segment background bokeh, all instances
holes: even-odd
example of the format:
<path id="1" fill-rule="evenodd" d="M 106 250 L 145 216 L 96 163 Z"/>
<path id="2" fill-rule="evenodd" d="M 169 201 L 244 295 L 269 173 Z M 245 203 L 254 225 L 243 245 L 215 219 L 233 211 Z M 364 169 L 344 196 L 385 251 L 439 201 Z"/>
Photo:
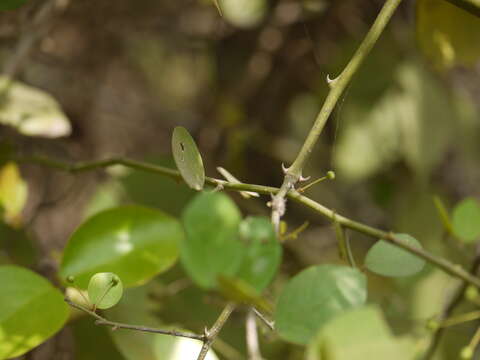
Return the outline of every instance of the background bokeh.
<path id="1" fill-rule="evenodd" d="M 223 18 L 210 0 L 82 0 L 58 0 L 47 10 L 43 1 L 31 1 L 17 10 L 0 13 L 0 63 L 4 74 L 51 96 L 60 104 L 64 116 L 48 116 L 50 110 L 28 98 L 12 110 L 0 110 L 0 151 L 7 147 L 22 155 L 38 154 L 67 161 L 87 161 L 111 157 L 128 157 L 174 167 L 170 151 L 170 138 L 173 127 L 183 125 L 193 134 L 202 154 L 208 176 L 220 177 L 215 168 L 220 165 L 245 182 L 277 186 L 282 182 L 281 164 L 292 163 L 327 93 L 327 73 L 332 79 L 341 72 L 374 20 L 384 1 L 365 0 L 220 0 Z M 337 179 L 320 183 L 307 191 L 310 197 L 341 213 L 376 227 L 412 234 L 430 251 L 467 267 L 477 251 L 446 236 L 432 198 L 437 194 L 449 208 L 466 196 L 480 197 L 480 44 L 480 19 L 441 0 L 404 1 L 367 60 L 353 80 L 329 120 L 304 173 L 314 179 L 334 169 Z M 58 266 L 59 255 L 73 230 L 86 218 L 103 209 L 122 203 L 140 203 L 178 216 L 194 192 L 179 183 L 155 175 L 119 168 L 72 175 L 25 163 L 20 169 L 28 184 L 28 202 L 18 229 L 2 223 L 0 230 L 0 264 L 13 263 L 28 266 L 51 278 Z M 218 298 L 194 287 L 179 266 L 152 282 L 128 292 L 125 301 L 110 311 L 112 318 L 127 322 L 149 324 L 173 324 L 197 331 L 212 323 L 222 307 Z M 370 301 L 381 304 L 396 335 L 423 334 L 426 319 L 442 311 L 457 283 L 439 270 L 428 268 L 415 277 L 395 281 L 369 274 Z M 91 319 L 80 318 L 24 359 L 162 359 L 171 343 L 145 334 L 113 333 L 93 325 Z M 289 203 L 285 219 L 291 231 L 308 220 L 309 226 L 297 239 L 286 242 L 282 270 L 266 296 L 273 297 L 287 277 L 312 264 L 339 262 L 332 224 L 305 208 Z M 245 359 L 243 314 L 239 314 L 228 324 L 214 350 L 221 359 Z M 448 330 L 436 359 L 457 359 L 459 348 L 469 341 L 475 324 L 469 323 Z M 262 350 L 267 359 L 302 359 L 303 349 L 288 345 L 267 332 L 262 335 Z M 267 199 L 254 200 L 231 194 L 245 214 L 268 215 Z M 355 257 L 360 264 L 373 240 L 350 232 Z M 14 115 L 25 112 L 33 125 L 24 128 Z"/>

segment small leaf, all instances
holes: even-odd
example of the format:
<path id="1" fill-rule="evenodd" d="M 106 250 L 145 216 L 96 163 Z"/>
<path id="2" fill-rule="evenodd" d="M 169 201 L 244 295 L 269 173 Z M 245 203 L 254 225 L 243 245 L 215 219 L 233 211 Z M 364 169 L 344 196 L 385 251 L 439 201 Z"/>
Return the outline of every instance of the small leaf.
<path id="1" fill-rule="evenodd" d="M 366 267 L 371 271 L 381 275 L 395 277 L 410 276 L 422 270 L 425 264 L 424 260 L 394 245 L 383 240 L 380 240 L 368 251 L 365 262 Z M 396 237 L 407 244 L 420 249 L 422 248 L 421 244 L 414 238 L 407 234 L 395 234 Z"/>
<path id="2" fill-rule="evenodd" d="M 47 340 L 63 327 L 68 317 L 69 311 L 61 293 L 50 284 L 46 279 L 27 269 L 16 266 L 0 266 L 0 282 L 1 286 L 0 297 L 0 359 L 18 357 Z"/>
<path id="3" fill-rule="evenodd" d="M 399 341 L 391 335 L 390 331 L 379 309 L 372 306 L 349 310 L 338 316 L 328 323 L 319 333 L 308 346 L 307 353 L 307 360 L 354 360 L 377 359 L 402 360 L 413 359 L 413 346 L 407 347 L 405 343 Z"/>
<path id="4" fill-rule="evenodd" d="M 26 0 L 1 0 L 0 3 L 0 10 L 13 10 L 18 8 L 25 4 L 28 1 Z"/>
<path id="5" fill-rule="evenodd" d="M 270 313 L 272 312 L 272 305 L 265 299 L 258 295 L 258 291 L 242 279 L 225 277 L 226 276 L 219 276 L 218 281 L 218 286 L 221 293 L 227 298 L 238 303 L 248 304 L 253 306 L 259 310 Z"/>
<path id="6" fill-rule="evenodd" d="M 123 286 L 119 277 L 112 273 L 105 272 L 95 274 L 90 280 L 88 287 L 88 294 L 90 301 L 94 306 L 95 308 L 102 309 L 107 309 L 112 307 L 120 301 L 123 293 Z"/>
<path id="7" fill-rule="evenodd" d="M 214 192 L 216 193 L 199 193 L 187 206 L 182 217 L 186 235 L 185 240 L 181 242 L 180 253 L 182 264 L 192 280 L 200 286 L 206 288 L 215 287 L 218 276 L 233 276 L 238 270 L 242 261 L 243 253 L 242 243 L 238 239 L 238 229 L 241 219 L 239 210 L 230 198 L 226 194 Z"/>
<path id="8" fill-rule="evenodd" d="M 8 125 L 17 129 L 21 134 L 29 136 L 38 136 L 52 138 L 62 137 L 70 135 L 71 131 L 71 126 L 68 119 L 62 110 L 58 102 L 49 94 L 41 90 L 10 79 L 4 76 L 0 76 L 0 92 L 5 91 L 0 108 L 0 124 Z"/>
<path id="9" fill-rule="evenodd" d="M 240 239 L 245 249 L 243 257 L 243 261 L 235 277 L 243 280 L 255 289 L 260 293 L 271 281 L 275 275 L 281 262 L 282 253 L 282 249 L 276 236 L 274 228 L 268 218 L 262 217 L 247 217 L 240 225 L 239 229 Z"/>
<path id="10" fill-rule="evenodd" d="M 452 218 L 452 222 L 454 234 L 467 243 L 471 243 L 476 241 L 480 235 L 480 206 L 477 200 L 473 198 L 467 198 L 457 204 L 453 210 Z"/>
<path id="11" fill-rule="evenodd" d="M 360 306 L 365 303 L 367 294 L 365 275 L 353 268 L 335 265 L 322 265 L 309 268 L 292 278 L 282 291 L 279 297 L 275 314 L 275 320 L 276 328 L 280 336 L 286 340 L 299 344 L 307 344 L 319 330 L 323 326 L 331 319 L 346 310 Z"/>
<path id="12" fill-rule="evenodd" d="M 21 213 L 27 201 L 28 189 L 26 182 L 22 179 L 18 167 L 15 163 L 9 162 L 0 169 L 0 205 L 4 210 L 3 216 L 6 223 L 14 227 L 20 226 L 21 222 Z"/>
<path id="13" fill-rule="evenodd" d="M 176 262 L 178 255 L 178 244 L 183 236 L 182 228 L 177 220 L 157 210 L 135 206 L 123 206 L 104 211 L 90 218 L 78 228 L 72 236 L 64 251 L 60 272 L 60 277 L 74 276 L 76 283 L 79 287 L 85 288 L 90 278 L 97 272 L 114 272 L 120 277 L 126 287 L 137 285 L 147 281 L 154 276 L 169 269 Z"/>
<path id="14" fill-rule="evenodd" d="M 201 156 L 195 142 L 187 130 L 183 127 L 176 127 L 173 132 L 172 141 L 172 151 L 176 165 L 187 185 L 193 189 L 198 190 L 202 190 L 204 186 L 205 178 L 203 163 Z"/>

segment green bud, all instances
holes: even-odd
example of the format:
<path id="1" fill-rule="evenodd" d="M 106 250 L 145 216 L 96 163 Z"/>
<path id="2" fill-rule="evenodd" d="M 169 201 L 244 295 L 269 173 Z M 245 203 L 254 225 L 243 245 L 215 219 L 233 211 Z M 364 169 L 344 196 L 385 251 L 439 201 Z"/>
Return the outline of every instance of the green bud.
<path id="1" fill-rule="evenodd" d="M 474 353 L 473 349 L 469 346 L 463 347 L 460 353 L 460 356 L 462 360 L 469 360 L 473 358 L 473 353 Z"/>

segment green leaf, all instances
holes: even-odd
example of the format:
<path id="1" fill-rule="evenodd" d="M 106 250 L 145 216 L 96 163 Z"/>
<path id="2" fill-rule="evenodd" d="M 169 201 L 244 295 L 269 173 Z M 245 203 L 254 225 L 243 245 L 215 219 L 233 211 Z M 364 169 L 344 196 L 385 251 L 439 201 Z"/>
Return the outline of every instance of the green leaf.
<path id="1" fill-rule="evenodd" d="M 402 360 L 413 359 L 413 346 L 409 349 L 405 344 L 400 342 L 392 336 L 380 310 L 372 306 L 350 310 L 336 317 L 325 326 L 321 330 L 309 345 L 307 352 L 307 360 L 354 360 L 377 359 Z"/>
<path id="2" fill-rule="evenodd" d="M 222 193 L 215 192 L 213 193 L 199 193 L 187 206 L 182 217 L 186 235 L 185 240 L 181 242 L 180 253 L 181 261 L 186 271 L 195 283 L 204 288 L 212 288 L 216 285 L 218 276 L 234 276 L 241 265 L 243 254 L 243 247 L 238 238 L 238 229 L 241 219 L 239 210 L 230 198 Z"/>
<path id="3" fill-rule="evenodd" d="M 29 136 L 38 136 L 52 138 L 62 137 L 70 135 L 71 131 L 71 126 L 68 119 L 62 110 L 58 102 L 49 94 L 41 90 L 10 79 L 4 76 L 0 76 L 0 124 L 8 125 L 17 129 L 21 134 Z"/>
<path id="4" fill-rule="evenodd" d="M 0 3 L 0 10 L 13 10 L 18 8 L 23 5 L 28 1 L 26 0 L 1 0 Z"/>
<path id="5" fill-rule="evenodd" d="M 0 360 L 19 356 L 42 343 L 62 328 L 68 317 L 69 311 L 61 293 L 56 289 L 44 278 L 27 269 L 16 266 L 0 266 L 0 282 L 1 286 L 0 297 Z"/>
<path id="6" fill-rule="evenodd" d="M 467 243 L 471 243 L 476 241 L 480 235 L 480 206 L 477 200 L 473 198 L 466 198 L 454 207 L 452 218 L 452 222 L 454 234 Z"/>
<path id="7" fill-rule="evenodd" d="M 282 248 L 276 237 L 274 228 L 268 218 L 262 217 L 247 217 L 240 225 L 239 230 L 240 238 L 243 243 L 244 249 L 243 261 L 235 277 L 243 280 L 255 289 L 260 293 L 271 281 L 275 275 L 281 262 L 282 252 Z"/>
<path id="8" fill-rule="evenodd" d="M 203 163 L 201 156 L 195 142 L 187 130 L 183 127 L 176 127 L 173 132 L 172 141 L 172 151 L 176 165 L 188 186 L 196 190 L 202 190 L 204 186 L 205 178 Z"/>
<path id="9" fill-rule="evenodd" d="M 364 304 L 367 296 L 366 281 L 365 275 L 353 268 L 335 265 L 322 265 L 309 268 L 292 278 L 282 291 L 279 297 L 275 314 L 275 320 L 276 328 L 280 336 L 286 340 L 299 344 L 307 344 L 319 330 L 323 326 L 331 319 L 346 310 L 360 306 Z"/>
<path id="10" fill-rule="evenodd" d="M 105 272 L 95 274 L 90 280 L 88 287 L 88 296 L 90 301 L 94 306 L 95 308 L 102 309 L 107 309 L 112 307 L 120 301 L 123 293 L 123 285 L 119 277 L 112 273 Z"/>
<path id="11" fill-rule="evenodd" d="M 126 287 L 137 285 L 147 281 L 154 276 L 169 269 L 176 261 L 178 256 L 178 244 L 183 237 L 183 232 L 178 221 L 160 211 L 136 206 L 123 206 L 104 211 L 90 218 L 75 231 L 65 249 L 60 269 L 60 275 L 63 279 L 70 275 L 75 277 L 76 285 L 85 288 L 91 276 L 98 272 L 114 272 L 120 277 Z"/>
<path id="12" fill-rule="evenodd" d="M 444 0 L 417 0 L 417 17 L 416 27 L 417 35 L 417 39 L 421 49 L 433 64 L 439 68 L 450 68 L 456 65 L 470 66 L 474 66 L 480 58 L 480 43 L 477 36 L 480 32 L 480 18 Z"/>
<path id="13" fill-rule="evenodd" d="M 225 277 L 226 276 L 219 276 L 218 281 L 218 287 L 220 292 L 227 298 L 238 303 L 244 304 L 248 304 L 255 307 L 258 310 L 270 313 L 272 312 L 272 306 L 270 302 L 269 302 L 258 294 L 258 291 L 249 284 L 242 279 Z"/>
<path id="14" fill-rule="evenodd" d="M 266 14 L 268 7 L 266 0 L 219 0 L 219 3 L 222 10 L 222 13 L 225 19 L 232 24 L 238 27 L 245 28 L 253 27 L 259 24 Z"/>
<path id="15" fill-rule="evenodd" d="M 395 277 L 410 276 L 422 270 L 425 264 L 424 260 L 394 245 L 383 240 L 380 240 L 374 244 L 372 248 L 368 251 L 365 262 L 366 267 L 371 271 L 381 275 Z M 422 247 L 418 240 L 407 234 L 395 234 L 395 236 L 405 243 L 421 250 Z"/>

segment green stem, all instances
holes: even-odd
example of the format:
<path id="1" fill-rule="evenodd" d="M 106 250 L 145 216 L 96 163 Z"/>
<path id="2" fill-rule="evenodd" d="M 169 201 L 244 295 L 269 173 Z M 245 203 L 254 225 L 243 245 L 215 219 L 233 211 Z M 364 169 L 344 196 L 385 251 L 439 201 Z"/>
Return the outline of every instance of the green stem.
<path id="1" fill-rule="evenodd" d="M 350 219 L 340 215 L 328 208 L 294 190 L 290 190 L 285 195 L 293 201 L 300 203 L 332 221 L 336 221 L 341 225 L 345 227 L 378 239 L 383 239 L 421 258 L 447 273 L 464 281 L 480 289 L 480 279 L 463 269 L 460 265 L 454 264 L 445 259 L 441 258 L 421 249 L 408 245 L 392 233 L 384 231 Z M 123 165 L 132 168 L 165 176 L 178 180 L 182 180 L 180 173 L 176 170 L 164 167 L 127 159 L 116 158 L 84 163 L 70 164 L 39 156 L 21 157 L 16 156 L 10 159 L 22 163 L 33 163 L 46 166 L 75 174 L 81 172 L 90 171 L 115 165 Z M 240 183 L 234 183 L 209 177 L 206 177 L 205 182 L 213 186 L 222 185 L 224 189 L 235 191 L 253 191 L 262 194 L 274 195 L 280 193 L 282 189 L 274 187 L 259 185 Z"/>
<path id="2" fill-rule="evenodd" d="M 141 326 L 127 324 L 116 322 L 111 321 L 104 318 L 93 311 L 78 304 L 74 302 L 67 298 L 65 298 L 65 302 L 67 302 L 70 306 L 88 314 L 96 319 L 95 324 L 109 326 L 115 329 L 119 328 L 139 331 L 180 337 L 184 337 L 201 341 L 205 341 L 205 335 L 201 335 L 197 334 L 184 332 L 173 330 L 166 330 Z"/>
<path id="3" fill-rule="evenodd" d="M 476 16 L 480 16 L 480 0 L 446 0 L 452 4 L 465 10 Z"/>
<path id="4" fill-rule="evenodd" d="M 368 55 L 382 33 L 396 9 L 402 0 L 387 0 L 369 31 L 350 61 L 340 75 L 335 79 L 330 81 L 330 85 L 331 89 L 302 147 L 295 160 L 286 173 L 298 179 L 302 176 L 302 171 L 323 129 L 325 124 L 347 86 L 358 69 Z"/>
<path id="5" fill-rule="evenodd" d="M 236 307 L 234 303 L 228 303 L 225 307 L 220 315 L 217 319 L 214 324 L 205 334 L 205 339 L 201 350 L 196 360 L 204 360 L 208 352 L 216 338 L 218 334 L 225 324 Z"/>

